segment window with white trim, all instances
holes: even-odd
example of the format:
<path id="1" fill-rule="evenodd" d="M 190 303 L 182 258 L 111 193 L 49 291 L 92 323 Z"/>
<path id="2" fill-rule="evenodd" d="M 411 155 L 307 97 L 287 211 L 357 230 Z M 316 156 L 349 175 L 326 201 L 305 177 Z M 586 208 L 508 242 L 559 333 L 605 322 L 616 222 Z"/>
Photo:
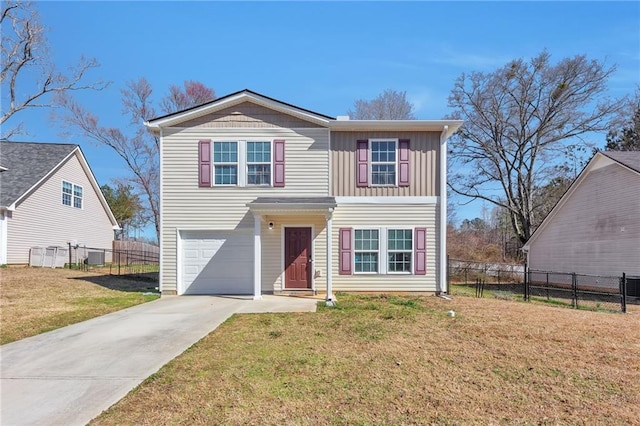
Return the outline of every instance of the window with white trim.
<path id="1" fill-rule="evenodd" d="M 225 141 L 221 142 L 213 142 L 213 158 L 214 180 L 215 185 L 238 185 L 238 143 L 234 141 Z"/>
<path id="2" fill-rule="evenodd" d="M 68 206 L 72 206 L 75 208 L 82 209 L 83 201 L 83 190 L 82 186 L 73 184 L 73 183 L 66 181 L 62 181 L 62 204 Z"/>
<path id="3" fill-rule="evenodd" d="M 247 166 L 247 185 L 271 185 L 271 143 L 259 141 L 260 142 L 248 141 L 246 144 L 247 156 L 246 160 Z"/>
<path id="4" fill-rule="evenodd" d="M 396 186 L 397 152 L 397 140 L 381 140 L 371 139 L 371 145 L 370 149 L 371 153 L 371 186 Z"/>
<path id="5" fill-rule="evenodd" d="M 391 274 L 411 274 L 413 270 L 413 228 L 379 228 L 377 229 L 354 229 L 354 273 Z"/>
<path id="6" fill-rule="evenodd" d="M 413 246 L 412 230 L 406 229 L 388 229 L 387 234 L 387 245 L 388 273 L 394 273 L 398 272 L 403 273 L 411 273 Z"/>
<path id="7" fill-rule="evenodd" d="M 378 273 L 379 257 L 379 231 L 375 229 L 356 229 L 354 233 L 354 271 L 357 273 Z"/>

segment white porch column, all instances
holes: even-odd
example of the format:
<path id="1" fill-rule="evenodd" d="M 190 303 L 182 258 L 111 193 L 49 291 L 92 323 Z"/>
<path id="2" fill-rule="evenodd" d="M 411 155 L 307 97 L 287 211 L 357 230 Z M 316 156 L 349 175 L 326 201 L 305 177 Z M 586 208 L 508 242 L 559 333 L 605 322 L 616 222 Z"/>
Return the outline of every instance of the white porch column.
<path id="1" fill-rule="evenodd" d="M 258 214 L 254 213 L 254 282 L 254 293 L 253 300 L 262 300 L 261 293 L 261 234 L 262 216 Z"/>
<path id="2" fill-rule="evenodd" d="M 335 304 L 335 298 L 333 294 L 332 285 L 332 271 L 333 273 L 332 264 L 332 220 L 333 208 L 330 208 L 326 216 L 326 278 L 327 282 L 326 291 L 326 301 L 327 305 L 332 306 Z"/>

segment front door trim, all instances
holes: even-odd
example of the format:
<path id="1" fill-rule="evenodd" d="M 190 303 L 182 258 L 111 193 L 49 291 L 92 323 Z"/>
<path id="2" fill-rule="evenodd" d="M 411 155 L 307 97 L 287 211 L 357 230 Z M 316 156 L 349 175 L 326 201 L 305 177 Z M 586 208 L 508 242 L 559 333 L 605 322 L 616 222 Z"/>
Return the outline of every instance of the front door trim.
<path id="1" fill-rule="evenodd" d="M 311 231 L 311 259 L 312 257 L 310 278 L 311 280 L 311 286 L 309 290 L 315 291 L 315 266 L 316 262 L 315 255 L 316 252 L 315 247 L 315 241 L 314 237 L 315 233 L 314 225 L 306 223 L 284 223 L 281 227 L 281 291 L 292 290 L 302 290 L 300 289 L 291 289 L 286 287 L 286 277 L 285 238 L 286 228 L 309 228 Z"/>

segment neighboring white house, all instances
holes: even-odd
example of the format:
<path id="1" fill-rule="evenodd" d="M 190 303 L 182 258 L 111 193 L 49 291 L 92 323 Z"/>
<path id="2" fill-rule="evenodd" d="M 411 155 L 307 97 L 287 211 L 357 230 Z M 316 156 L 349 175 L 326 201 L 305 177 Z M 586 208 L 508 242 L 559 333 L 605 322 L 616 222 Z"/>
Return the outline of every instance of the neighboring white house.
<path id="1" fill-rule="evenodd" d="M 0 179 L 0 264 L 28 264 L 30 247 L 67 246 L 69 242 L 89 247 L 110 249 L 113 239 L 113 231 L 119 227 L 79 146 L 74 144 L 31 143 L 1 141 L 0 146 Z"/>
<path id="2" fill-rule="evenodd" d="M 624 273 L 640 277 L 640 152 L 622 152 L 606 151 L 596 153 L 568 190 L 524 246 L 529 268 L 536 270 L 607 276 L 620 276 Z"/>
<path id="3" fill-rule="evenodd" d="M 161 255 L 160 288 L 163 294 L 248 294 L 258 298 L 264 293 L 325 292 L 330 299 L 334 290 L 361 291 L 446 292 L 446 141 L 463 122 L 454 120 L 393 120 L 365 121 L 331 117 L 291 105 L 248 90 L 243 90 L 199 106 L 150 120 L 145 124 L 159 135 L 161 151 Z"/>

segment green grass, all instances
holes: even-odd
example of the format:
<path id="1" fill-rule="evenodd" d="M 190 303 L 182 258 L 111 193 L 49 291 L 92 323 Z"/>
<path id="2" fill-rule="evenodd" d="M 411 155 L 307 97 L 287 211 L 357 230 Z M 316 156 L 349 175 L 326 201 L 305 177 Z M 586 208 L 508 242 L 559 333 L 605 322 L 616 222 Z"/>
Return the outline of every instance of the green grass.
<path id="1" fill-rule="evenodd" d="M 2 270 L 2 288 L 0 310 L 3 325 L 0 329 L 0 344 L 8 343 L 139 304 L 159 298 L 159 294 L 147 294 L 133 289 L 142 287 L 140 283 L 123 278 L 78 271 L 44 268 L 9 268 Z"/>
<path id="2" fill-rule="evenodd" d="M 456 297 L 451 302 L 436 297 L 372 296 L 339 294 L 337 307 L 319 306 L 317 314 L 237 314 L 144 382 L 129 395 L 92 422 L 96 425 L 180 425 L 203 424 L 255 425 L 484 424 L 634 424 L 640 416 L 640 336 L 629 331 L 640 326 L 640 317 L 586 312 L 490 298 Z M 456 310 L 456 317 L 447 317 L 448 310 Z"/>

